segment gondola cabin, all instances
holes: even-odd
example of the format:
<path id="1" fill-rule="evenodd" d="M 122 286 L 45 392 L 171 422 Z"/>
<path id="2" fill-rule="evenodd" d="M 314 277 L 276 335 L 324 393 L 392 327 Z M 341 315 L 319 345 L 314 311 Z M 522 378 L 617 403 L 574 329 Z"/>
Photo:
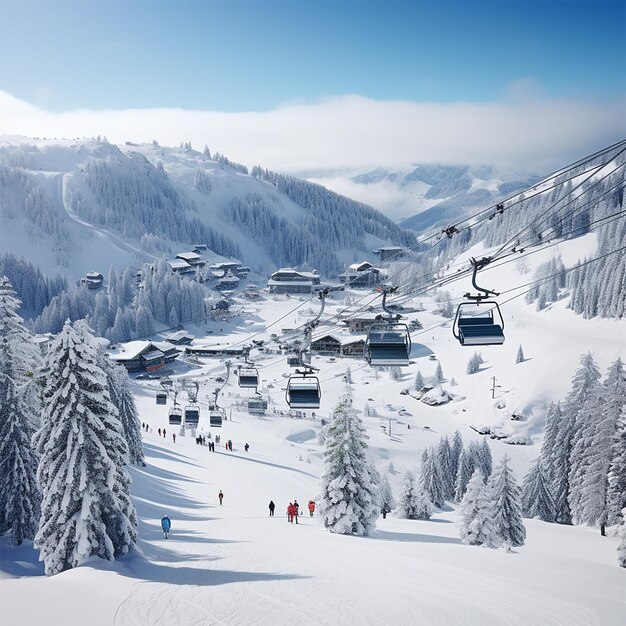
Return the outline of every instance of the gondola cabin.
<path id="1" fill-rule="evenodd" d="M 504 321 L 496 301 L 486 301 L 479 304 L 469 302 L 460 304 L 458 308 L 453 326 L 453 334 L 462 346 L 475 346 L 500 345 L 504 343 Z"/>
<path id="2" fill-rule="evenodd" d="M 185 406 L 184 417 L 186 427 L 187 426 L 194 427 L 198 426 L 200 414 L 200 410 L 198 406 Z"/>
<path id="3" fill-rule="evenodd" d="M 169 412 L 169 425 L 181 425 L 182 421 L 182 411 L 178 408 L 172 407 Z"/>
<path id="4" fill-rule="evenodd" d="M 408 366 L 411 348 L 411 342 L 409 330 L 405 324 L 391 323 L 378 323 L 371 326 L 365 343 L 364 354 L 365 358 L 370 365 L 377 366 L 398 366 L 403 367 Z"/>
<path id="5" fill-rule="evenodd" d="M 263 398 L 257 396 L 249 399 L 247 404 L 248 412 L 252 415 L 265 415 L 267 408 L 267 401 Z"/>
<path id="6" fill-rule="evenodd" d="M 240 389 L 241 388 L 256 388 L 259 384 L 259 377 L 258 373 L 256 369 L 240 369 L 238 379 Z"/>
<path id="7" fill-rule="evenodd" d="M 223 417 L 221 411 L 217 410 L 212 410 L 209 415 L 210 427 L 222 427 Z"/>
<path id="8" fill-rule="evenodd" d="M 162 392 L 160 392 L 156 394 L 156 404 L 159 405 L 166 405 L 167 403 L 167 394 Z"/>
<path id="9" fill-rule="evenodd" d="M 318 378 L 314 376 L 300 375 L 292 375 L 289 379 L 286 392 L 286 401 L 290 408 L 299 409 L 317 409 L 320 407 L 321 395 L 321 390 Z"/>

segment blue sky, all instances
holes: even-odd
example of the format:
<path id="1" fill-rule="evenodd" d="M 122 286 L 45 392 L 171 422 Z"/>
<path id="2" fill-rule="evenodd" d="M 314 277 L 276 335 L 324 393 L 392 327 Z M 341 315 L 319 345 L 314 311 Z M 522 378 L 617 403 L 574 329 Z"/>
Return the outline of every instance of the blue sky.
<path id="1" fill-rule="evenodd" d="M 626 92 L 626 2 L 540 2 L 359 1 L 194 1 L 128 0 L 124 1 L 2 0 L 0 27 L 0 90 L 50 111 L 111 108 L 158 107 L 228 111 L 266 111 L 284 104 L 355 93 L 372 99 L 423 102 L 489 102 L 506 98 L 511 84 L 518 83 L 547 97 L 604 100 L 622 98 Z"/>

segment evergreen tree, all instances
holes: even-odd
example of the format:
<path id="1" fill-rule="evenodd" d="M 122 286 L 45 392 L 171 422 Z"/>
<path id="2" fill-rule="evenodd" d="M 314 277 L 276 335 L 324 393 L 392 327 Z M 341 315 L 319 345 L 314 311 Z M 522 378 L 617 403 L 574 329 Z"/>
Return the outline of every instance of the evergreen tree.
<path id="1" fill-rule="evenodd" d="M 554 502 L 549 490 L 547 480 L 544 473 L 542 458 L 540 456 L 531 467 L 524 478 L 522 492 L 522 509 L 524 517 L 533 518 L 538 518 L 547 522 L 554 522 L 555 518 Z"/>
<path id="2" fill-rule="evenodd" d="M 444 499 L 450 501 L 454 500 L 455 482 L 456 475 L 453 468 L 452 461 L 452 450 L 447 435 L 440 439 L 437 449 L 437 461 L 441 471 L 441 475 Z"/>
<path id="3" fill-rule="evenodd" d="M 412 472 L 407 471 L 405 475 L 403 486 L 398 507 L 398 517 L 406 519 L 428 519 L 432 516 L 433 508 L 422 483 L 418 484 Z"/>
<path id="4" fill-rule="evenodd" d="M 458 472 L 459 462 L 461 454 L 463 450 L 463 442 L 462 437 L 459 430 L 457 429 L 453 436 L 451 447 L 451 454 L 450 458 L 451 464 L 451 471 L 454 478 L 454 485 L 456 489 L 456 479 Z"/>
<path id="5" fill-rule="evenodd" d="M 384 474 L 381 479 L 379 490 L 379 501 L 381 512 L 383 518 L 394 509 L 396 505 L 388 478 L 387 474 Z"/>
<path id="6" fill-rule="evenodd" d="M 109 560 L 134 548 L 136 537 L 136 515 L 129 495 L 130 479 L 124 467 L 128 458 L 128 450 L 115 407 L 110 401 L 105 374 L 98 365 L 97 346 L 86 326 L 77 323 L 75 328 L 69 321 L 52 343 L 45 363 L 46 385 L 44 392 L 46 400 L 43 425 L 34 438 L 40 459 L 37 474 L 43 497 L 41 522 L 34 543 L 45 565 L 46 574 L 51 575 L 79 565 L 82 560 L 94 555 Z"/>
<path id="7" fill-rule="evenodd" d="M 608 474 L 607 507 L 608 511 L 607 520 L 608 524 L 618 524 L 621 520 L 621 509 L 626 508 L 626 408 L 623 409 L 622 415 L 617 424 L 612 443 L 612 459 L 610 465 Z"/>
<path id="8" fill-rule="evenodd" d="M 435 384 L 440 385 L 445 381 L 443 370 L 440 361 L 437 365 L 436 372 L 435 370 L 434 380 Z"/>
<path id="9" fill-rule="evenodd" d="M 439 466 L 436 451 L 432 448 L 425 449 L 422 458 L 422 463 L 421 474 L 424 487 L 431 502 L 438 508 L 443 507 L 445 500 L 444 487 L 442 477 L 442 471 Z"/>
<path id="10" fill-rule="evenodd" d="M 626 507 L 622 511 L 622 523 L 618 530 L 618 535 L 620 538 L 620 542 L 617 549 L 618 551 L 618 561 L 621 567 L 626 568 Z"/>
<path id="11" fill-rule="evenodd" d="M 475 352 L 468 362 L 466 369 L 466 374 L 471 375 L 479 372 L 481 363 L 482 363 L 482 359 L 477 351 Z"/>
<path id="12" fill-rule="evenodd" d="M 491 452 L 487 439 L 484 439 L 477 450 L 476 459 L 476 466 L 481 468 L 485 477 L 488 478 L 491 476 L 493 463 Z M 471 443 L 470 448 L 471 450 Z"/>
<path id="13" fill-rule="evenodd" d="M 525 358 L 523 350 L 521 345 L 520 345 L 517 352 L 516 357 L 515 363 L 517 364 L 525 362 Z"/>
<path id="14" fill-rule="evenodd" d="M 24 539 L 30 540 L 34 538 L 39 520 L 40 496 L 36 476 L 36 459 L 31 444 L 34 421 L 14 379 L 15 374 L 12 357 L 12 348 L 7 335 L 0 338 L 0 534 L 10 528 L 10 540 L 13 545 L 20 545 Z"/>
<path id="15" fill-rule="evenodd" d="M 140 465 L 145 465 L 141 426 L 133 394 L 130 388 L 127 371 L 124 367 L 114 363 L 105 355 L 101 355 L 100 363 L 107 376 L 108 389 L 111 401 L 117 410 L 122 429 L 128 448 L 128 459 L 131 464 Z"/>
<path id="16" fill-rule="evenodd" d="M 425 385 L 424 379 L 422 373 L 418 370 L 416 374 L 414 383 L 414 387 L 416 391 L 420 391 Z"/>
<path id="17" fill-rule="evenodd" d="M 485 484 L 481 469 L 476 468 L 467 485 L 467 489 L 460 504 L 459 509 L 461 515 L 460 528 L 460 536 L 463 543 L 471 545 L 483 545 L 487 547 L 498 547 L 501 542 L 494 521 L 495 512 L 492 497 L 491 488 Z"/>
<path id="18" fill-rule="evenodd" d="M 455 484 L 455 502 L 461 502 L 467 489 L 467 486 L 475 470 L 474 460 L 468 449 L 463 449 L 459 458 L 457 474 Z"/>
<path id="19" fill-rule="evenodd" d="M 552 485 L 554 478 L 554 464 L 555 448 L 558 435 L 558 427 L 561 417 L 560 408 L 560 404 L 550 403 L 546 412 L 544 437 L 542 443 L 540 456 L 548 484 Z"/>
<path id="20" fill-rule="evenodd" d="M 562 524 L 572 525 L 572 518 L 569 503 L 569 491 L 570 459 L 574 434 L 574 417 L 567 405 L 563 411 L 557 406 L 554 417 L 557 434 L 554 446 L 552 461 L 550 465 L 552 472 L 552 478 L 550 490 L 553 495 L 555 506 L 555 522 Z"/>
<path id="21" fill-rule="evenodd" d="M 496 468 L 490 480 L 489 484 L 493 499 L 495 528 L 500 540 L 506 545 L 515 547 L 524 545 L 526 536 L 526 530 L 523 523 L 521 508 L 521 492 L 509 465 L 509 457 L 505 454 L 501 462 Z"/>
<path id="22" fill-rule="evenodd" d="M 326 437 L 324 455 L 325 470 L 322 479 L 322 493 L 320 507 L 320 515 L 325 525 L 332 533 L 367 535 L 372 531 L 379 513 L 377 493 L 377 487 L 372 480 L 372 473 L 365 454 L 367 436 L 361 420 L 352 408 L 350 399 L 344 397 L 334 409 L 332 421 Z"/>

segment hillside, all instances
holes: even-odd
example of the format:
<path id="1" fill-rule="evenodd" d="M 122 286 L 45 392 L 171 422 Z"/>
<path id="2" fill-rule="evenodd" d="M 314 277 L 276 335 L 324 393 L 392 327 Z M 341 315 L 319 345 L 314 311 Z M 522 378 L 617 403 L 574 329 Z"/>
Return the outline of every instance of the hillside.
<path id="1" fill-rule="evenodd" d="M 377 211 L 310 183 L 285 176 L 280 190 L 269 172 L 251 177 L 246 168 L 217 153 L 195 151 L 188 145 L 175 149 L 152 144 L 116 146 L 100 140 L 52 141 L 5 137 L 0 140 L 1 248 L 26 257 L 49 272 L 59 272 L 74 281 L 90 270 L 105 272 L 110 265 L 120 269 L 184 250 L 196 244 L 207 244 L 214 258 L 238 258 L 263 275 L 279 266 L 308 266 L 333 277 L 355 259 L 372 258 L 372 249 L 384 244 L 411 245 L 415 239 Z"/>

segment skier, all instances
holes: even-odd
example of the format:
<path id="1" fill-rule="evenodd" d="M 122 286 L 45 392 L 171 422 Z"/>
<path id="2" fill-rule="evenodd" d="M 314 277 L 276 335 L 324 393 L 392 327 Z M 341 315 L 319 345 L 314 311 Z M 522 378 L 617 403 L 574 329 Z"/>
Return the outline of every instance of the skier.
<path id="1" fill-rule="evenodd" d="M 300 514 L 299 507 L 297 500 L 294 500 L 293 506 L 294 512 L 294 516 L 296 524 L 298 524 L 298 518 Z"/>
<path id="2" fill-rule="evenodd" d="M 159 427 L 158 431 L 158 435 L 160 438 L 161 434 L 161 430 Z"/>
<path id="3" fill-rule="evenodd" d="M 270 516 L 274 516 L 275 505 L 273 501 L 271 500 L 270 499 L 269 508 L 269 514 Z"/>
<path id="4" fill-rule="evenodd" d="M 288 522 L 293 523 L 294 507 L 292 502 L 290 502 L 287 508 L 287 512 Z"/>
<path id="5" fill-rule="evenodd" d="M 220 504 L 221 505 L 222 505 L 223 497 L 223 493 L 220 489 L 218 496 Z"/>
<path id="6" fill-rule="evenodd" d="M 174 433 L 172 433 L 173 443 L 177 442 L 176 441 L 176 434 Z"/>
<path id="7" fill-rule="evenodd" d="M 248 453 L 249 448 L 249 444 L 247 443 L 246 442 L 244 448 L 246 453 L 247 451 Z"/>
<path id="8" fill-rule="evenodd" d="M 314 513 L 315 507 L 315 502 L 311 500 L 308 503 L 308 507 L 310 514 L 310 515 L 312 518 Z"/>
<path id="9" fill-rule="evenodd" d="M 165 439 L 166 435 L 166 431 L 164 427 L 163 432 L 163 436 Z"/>
<path id="10" fill-rule="evenodd" d="M 166 514 L 161 520 L 161 526 L 164 534 L 164 538 L 167 539 L 171 528 L 171 522 L 168 516 Z"/>
<path id="11" fill-rule="evenodd" d="M 229 439 L 228 442 L 228 447 L 231 452 L 233 449 L 232 444 L 232 440 Z"/>

